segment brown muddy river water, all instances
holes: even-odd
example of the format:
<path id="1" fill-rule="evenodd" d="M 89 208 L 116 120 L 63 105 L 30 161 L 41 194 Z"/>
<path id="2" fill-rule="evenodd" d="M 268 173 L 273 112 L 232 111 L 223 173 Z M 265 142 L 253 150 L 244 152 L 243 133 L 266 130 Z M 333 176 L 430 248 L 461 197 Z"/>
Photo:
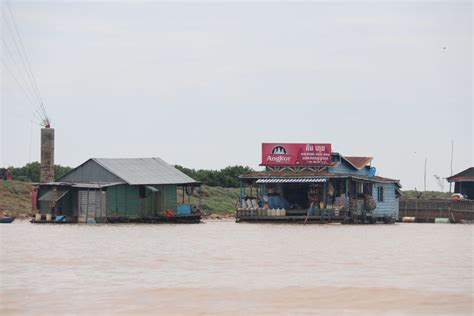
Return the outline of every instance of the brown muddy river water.
<path id="1" fill-rule="evenodd" d="M 18 221 L 0 225 L 1 250 L 0 257 L 0 315 L 109 315 L 223 315 L 382 315 L 471 315 L 473 311 L 473 225 L 402 224 L 363 226 L 319 225 L 237 224 L 233 222 L 210 222 L 190 225 L 35 225 Z"/>

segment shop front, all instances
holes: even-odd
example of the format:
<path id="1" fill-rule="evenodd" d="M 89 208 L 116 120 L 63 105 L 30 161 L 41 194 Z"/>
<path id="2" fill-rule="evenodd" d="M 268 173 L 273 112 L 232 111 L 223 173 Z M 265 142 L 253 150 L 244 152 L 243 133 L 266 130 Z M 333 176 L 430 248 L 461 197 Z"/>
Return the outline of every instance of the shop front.
<path id="1" fill-rule="evenodd" d="M 382 178 L 375 175 L 375 169 L 366 163 L 371 162 L 371 157 L 353 157 L 346 159 L 342 156 L 331 151 L 331 144 L 262 144 L 262 165 L 266 168 L 265 172 L 241 175 L 240 201 L 236 216 L 237 221 L 284 221 L 362 223 L 374 223 L 378 221 L 391 222 L 398 217 L 398 204 L 397 189 L 399 185 L 397 180 Z M 389 202 L 394 207 L 385 208 L 389 195 L 395 198 Z M 383 190 L 388 186 L 389 190 Z"/>

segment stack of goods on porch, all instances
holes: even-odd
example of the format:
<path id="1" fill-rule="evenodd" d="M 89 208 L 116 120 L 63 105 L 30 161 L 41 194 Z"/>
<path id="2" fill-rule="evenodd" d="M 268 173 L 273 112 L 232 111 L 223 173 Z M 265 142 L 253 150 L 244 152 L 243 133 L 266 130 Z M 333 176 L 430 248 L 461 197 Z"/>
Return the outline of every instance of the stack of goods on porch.
<path id="1" fill-rule="evenodd" d="M 240 203 L 241 207 L 237 209 L 238 216 L 258 216 L 262 213 L 264 209 L 260 206 L 256 197 L 252 197 L 246 196 L 245 198 L 241 199 Z"/>
<path id="2" fill-rule="evenodd" d="M 342 210 L 346 209 L 347 211 L 348 207 L 348 200 L 345 194 L 342 194 L 338 197 L 336 197 L 334 205 L 335 213 L 336 216 L 339 216 Z"/>
<path id="3" fill-rule="evenodd" d="M 258 201 L 256 197 L 248 197 L 248 196 L 241 200 L 240 205 L 241 207 L 237 209 L 238 216 L 286 216 L 286 210 L 289 206 L 288 201 L 283 197 L 278 194 L 274 193 L 264 197 L 263 200 L 263 207 Z"/>
<path id="4" fill-rule="evenodd" d="M 311 184 L 308 193 L 308 199 L 310 203 L 309 215 L 316 216 L 320 216 L 321 214 L 320 209 L 324 209 L 324 204 L 322 200 L 323 192 L 323 188 L 318 184 Z"/>
<path id="5" fill-rule="evenodd" d="M 289 207 L 289 205 L 288 201 L 277 193 L 273 193 L 275 194 L 268 194 L 270 195 L 266 197 L 263 199 L 268 201 L 268 206 L 269 208 L 267 217 L 268 216 L 286 216 L 286 211 Z"/>

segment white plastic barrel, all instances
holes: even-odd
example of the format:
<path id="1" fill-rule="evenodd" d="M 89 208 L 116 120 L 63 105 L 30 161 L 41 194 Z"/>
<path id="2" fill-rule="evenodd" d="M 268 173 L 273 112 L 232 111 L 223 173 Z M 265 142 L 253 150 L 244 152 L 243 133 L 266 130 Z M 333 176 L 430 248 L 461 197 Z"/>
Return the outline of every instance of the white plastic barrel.
<path id="1" fill-rule="evenodd" d="M 46 221 L 51 221 L 52 219 L 52 214 L 46 214 Z"/>
<path id="2" fill-rule="evenodd" d="M 35 221 L 41 221 L 41 214 L 35 214 Z"/>

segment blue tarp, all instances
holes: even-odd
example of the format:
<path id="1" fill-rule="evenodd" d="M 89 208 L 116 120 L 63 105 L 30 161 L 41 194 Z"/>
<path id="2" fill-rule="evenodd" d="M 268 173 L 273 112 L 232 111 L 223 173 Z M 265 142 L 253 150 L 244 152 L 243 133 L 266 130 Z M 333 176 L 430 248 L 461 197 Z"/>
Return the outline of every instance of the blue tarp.
<path id="1" fill-rule="evenodd" d="M 289 204 L 286 199 L 280 196 L 269 196 L 268 199 L 268 204 L 270 209 L 287 209 L 289 208 Z"/>
<path id="2" fill-rule="evenodd" d="M 178 215 L 186 215 L 191 214 L 192 209 L 192 205 L 190 204 L 178 204 L 177 207 L 177 211 Z"/>

